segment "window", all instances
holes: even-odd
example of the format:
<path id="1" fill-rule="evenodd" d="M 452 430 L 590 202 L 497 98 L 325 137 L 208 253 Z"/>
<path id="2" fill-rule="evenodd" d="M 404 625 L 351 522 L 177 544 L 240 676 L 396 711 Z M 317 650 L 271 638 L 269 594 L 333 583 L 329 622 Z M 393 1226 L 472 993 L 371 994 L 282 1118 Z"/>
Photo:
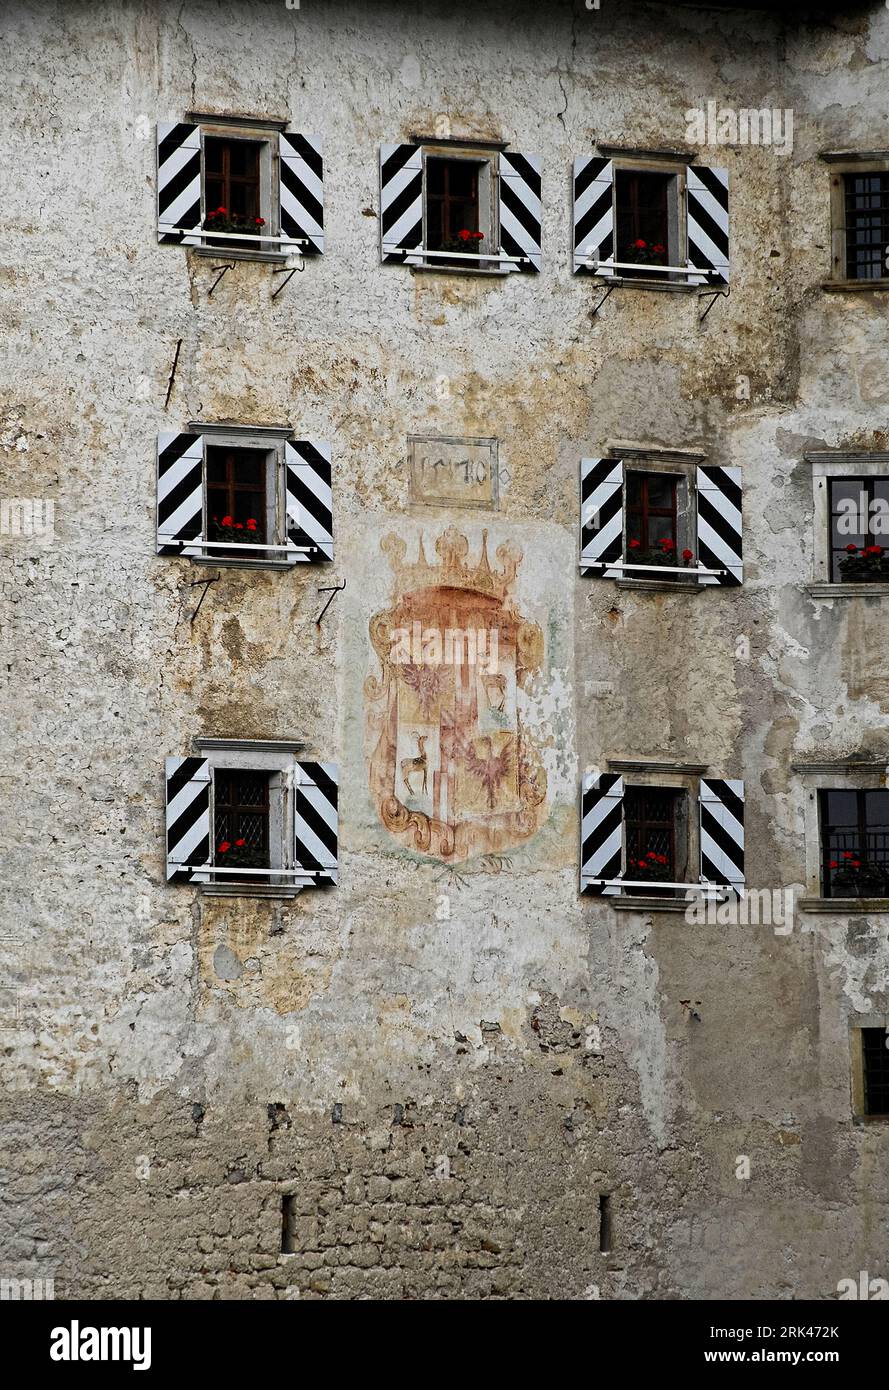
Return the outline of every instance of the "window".
<path id="1" fill-rule="evenodd" d="M 329 763 L 297 761 L 295 754 L 301 745 L 293 742 L 198 738 L 195 742 L 197 756 L 166 759 L 167 843 L 167 879 L 177 882 L 199 884 L 204 892 L 220 894 L 289 895 L 304 887 L 337 882 L 337 768 Z"/>
<path id="2" fill-rule="evenodd" d="M 627 889 L 632 893 L 675 896 L 677 890 L 648 887 L 660 881 L 677 882 L 677 838 L 680 809 L 684 809 L 684 793 L 673 788 L 651 787 L 627 787 L 624 801 L 626 864 L 626 879 L 643 881 L 646 886 Z"/>
<path id="3" fill-rule="evenodd" d="M 689 459 L 702 457 L 682 451 L 649 451 L 634 449 L 625 458 L 581 459 L 581 520 L 580 571 L 585 576 L 629 582 L 668 583 L 682 587 L 731 586 L 742 583 L 742 480 L 741 469 L 692 463 Z"/>
<path id="4" fill-rule="evenodd" d="M 650 896 L 685 899 L 687 889 L 701 884 L 740 891 L 744 884 L 744 791 L 743 782 L 700 775 L 707 770 L 690 766 L 644 765 L 633 761 L 609 760 L 610 772 L 592 772 L 583 777 L 582 799 L 581 890 L 609 896 Z"/>
<path id="5" fill-rule="evenodd" d="M 209 535 L 213 541 L 234 542 L 245 538 L 250 544 L 263 545 L 266 541 L 268 530 L 268 512 L 272 512 L 272 530 L 275 531 L 275 498 L 268 493 L 267 478 L 273 467 L 266 452 L 256 449 L 211 447 L 207 448 L 207 480 Z M 256 558 L 256 553 L 247 548 L 228 551 L 230 558 Z"/>
<path id="6" fill-rule="evenodd" d="M 871 476 L 851 478 L 832 477 L 828 480 L 830 501 L 830 578 L 833 583 L 889 582 L 889 476 Z"/>
<path id="7" fill-rule="evenodd" d="M 832 279 L 823 286 L 828 289 L 853 289 L 884 288 L 889 282 L 889 150 L 857 153 L 823 153 L 822 157 L 831 167 Z"/>
<path id="8" fill-rule="evenodd" d="M 271 206 L 261 207 L 260 188 L 260 157 L 266 146 L 255 140 L 221 138 L 206 136 L 204 143 L 204 226 L 209 227 L 212 221 L 225 230 L 249 229 L 254 235 L 271 221 Z M 238 247 L 250 249 L 251 243 L 217 238 L 208 240 L 206 244 L 231 249 Z M 262 218 L 262 210 L 270 215 Z"/>
<path id="9" fill-rule="evenodd" d="M 889 273 L 886 262 L 889 255 L 889 171 L 879 172 L 846 173 L 843 177 L 843 186 L 845 217 L 845 273 L 848 280 L 875 280 L 886 278 Z"/>
<path id="10" fill-rule="evenodd" d="M 255 869 L 269 867 L 270 773 L 259 770 L 218 769 L 215 779 L 214 819 L 214 863 L 225 867 Z M 230 881 L 238 881 L 236 876 Z"/>
<path id="11" fill-rule="evenodd" d="M 841 789 L 819 791 L 822 895 L 826 898 L 889 898 L 889 791 L 882 789 Z"/>
<path id="12" fill-rule="evenodd" d="M 479 187 L 481 170 L 486 167 L 467 159 L 449 159 L 429 157 L 426 162 L 426 246 L 430 250 L 484 251 L 485 247 L 478 243 L 485 238 L 480 226 Z M 443 261 L 439 264 L 460 266 L 460 261 Z"/>
<path id="13" fill-rule="evenodd" d="M 331 469 L 331 449 L 325 441 L 293 440 L 287 427 L 257 429 L 194 423 L 187 431 L 158 435 L 157 472 L 157 553 L 220 565 L 287 567 L 298 562 L 333 560 Z"/>
<path id="14" fill-rule="evenodd" d="M 573 272 L 632 282 L 643 286 L 720 287 L 729 284 L 729 212 L 728 173 L 723 169 L 681 164 L 673 156 L 601 146 L 598 154 L 578 157 L 573 166 Z"/>
<path id="15" fill-rule="evenodd" d="M 408 264 L 416 268 L 468 272 L 538 272 L 541 261 L 540 163 L 536 158 L 515 152 L 443 142 L 420 143 L 404 145 L 385 145 L 380 148 L 381 227 L 381 256 L 384 263 Z"/>
<path id="16" fill-rule="evenodd" d="M 161 243 L 185 244 L 217 255 L 222 251 L 235 258 L 281 259 L 297 252 L 307 257 L 324 251 L 323 212 L 323 161 L 320 141 L 315 137 L 285 131 L 282 123 L 269 123 L 255 118 L 195 117 L 191 120 L 157 124 L 158 200 L 158 238 Z"/>
<path id="17" fill-rule="evenodd" d="M 680 479 L 674 475 L 629 472 L 627 476 L 626 525 L 628 550 L 637 551 L 638 559 L 666 554 L 675 564 L 677 557 L 677 495 Z"/>
<path id="18" fill-rule="evenodd" d="M 887 1045 L 889 1034 L 886 1027 L 865 1027 L 860 1029 L 862 1055 L 863 1107 L 865 1115 L 880 1116 L 889 1116 L 889 1049 Z"/>
<path id="19" fill-rule="evenodd" d="M 623 269 L 623 277 L 646 277 L 645 263 L 659 265 L 677 264 L 669 256 L 671 206 L 677 223 L 678 197 L 676 176 L 657 172 L 618 169 L 615 176 L 615 184 L 617 261 L 640 262 L 644 266 L 639 270 Z"/>

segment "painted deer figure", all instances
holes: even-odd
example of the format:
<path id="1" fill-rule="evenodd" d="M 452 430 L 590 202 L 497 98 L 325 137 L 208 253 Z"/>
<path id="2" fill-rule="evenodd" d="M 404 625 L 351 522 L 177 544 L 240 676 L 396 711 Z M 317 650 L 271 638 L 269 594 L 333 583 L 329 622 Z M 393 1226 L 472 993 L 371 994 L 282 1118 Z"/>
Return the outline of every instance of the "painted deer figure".
<path id="1" fill-rule="evenodd" d="M 499 713 L 503 711 L 506 697 L 506 676 L 502 673 L 494 673 L 481 672 L 481 679 L 489 708 Z"/>
<path id="2" fill-rule="evenodd" d="M 419 795 L 413 789 L 410 779 L 414 773 L 422 773 L 422 795 L 427 793 L 427 757 L 425 749 L 428 736 L 422 736 L 415 732 L 413 736 L 417 741 L 418 753 L 416 757 L 402 759 L 400 764 L 402 780 L 407 788 L 409 795 Z"/>

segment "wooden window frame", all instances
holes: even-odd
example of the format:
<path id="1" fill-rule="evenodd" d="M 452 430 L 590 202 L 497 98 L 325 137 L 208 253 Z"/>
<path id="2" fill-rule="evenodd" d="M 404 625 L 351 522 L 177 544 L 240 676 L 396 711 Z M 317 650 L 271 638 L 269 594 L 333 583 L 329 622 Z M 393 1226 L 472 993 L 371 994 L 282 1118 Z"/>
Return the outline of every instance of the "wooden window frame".
<path id="1" fill-rule="evenodd" d="M 830 827 L 826 819 L 827 796 L 835 791 L 857 796 L 857 827 L 855 831 L 860 851 L 865 848 L 868 834 L 866 814 L 867 796 L 875 794 L 882 794 L 889 798 L 889 790 L 883 787 L 857 787 L 819 787 L 817 795 L 820 880 L 820 890 L 822 899 L 841 903 L 861 901 L 860 897 L 832 892 L 828 864 L 838 851 L 830 851 L 828 844 Z"/>
<path id="2" fill-rule="evenodd" d="M 827 514 L 828 518 L 828 561 L 829 579 L 832 584 L 845 584 L 853 588 L 866 581 L 858 581 L 846 579 L 841 576 L 834 577 L 834 560 L 844 548 L 833 544 L 833 521 L 836 514 L 833 499 L 833 489 L 836 484 L 858 484 L 868 499 L 867 529 L 865 535 L 865 543 L 881 544 L 885 549 L 889 549 L 889 534 L 877 534 L 871 530 L 872 518 L 870 512 L 870 505 L 874 499 L 876 483 L 889 483 L 889 469 L 886 473 L 854 474 L 832 475 L 828 480 Z"/>
<path id="3" fill-rule="evenodd" d="M 465 160 L 478 166 L 478 190 L 477 194 L 478 224 L 476 229 L 484 233 L 484 249 L 497 253 L 501 250 L 498 209 L 499 145 L 496 149 L 483 146 L 429 142 L 423 142 L 421 146 L 422 155 L 423 221 L 423 247 L 428 245 L 428 160 L 442 160 L 453 162 Z M 498 260 L 482 257 L 478 262 L 450 261 L 436 256 L 412 266 L 416 270 L 464 274 L 505 275 L 510 273 Z"/>
<path id="4" fill-rule="evenodd" d="M 199 124 L 201 144 L 201 221 L 202 229 L 208 212 L 206 188 L 207 174 L 206 143 L 208 139 L 232 142 L 240 140 L 259 145 L 259 215 L 265 219 L 266 228 L 270 235 L 280 234 L 279 179 L 279 127 L 229 125 L 203 120 Z M 273 242 L 241 243 L 221 239 L 215 244 L 203 244 L 192 249 L 199 254 L 234 259 L 285 261 L 291 253 Z"/>

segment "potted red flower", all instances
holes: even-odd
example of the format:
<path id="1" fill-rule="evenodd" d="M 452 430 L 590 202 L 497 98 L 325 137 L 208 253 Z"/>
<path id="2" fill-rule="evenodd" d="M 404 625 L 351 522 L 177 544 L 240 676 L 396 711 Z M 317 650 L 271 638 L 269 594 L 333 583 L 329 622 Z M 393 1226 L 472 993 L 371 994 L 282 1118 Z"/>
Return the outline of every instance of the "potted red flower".
<path id="1" fill-rule="evenodd" d="M 676 567 L 681 563 L 686 567 L 690 567 L 694 560 L 694 553 L 687 548 L 678 554 L 676 544 L 671 538 L 664 538 L 655 546 L 647 550 L 642 548 L 641 541 L 637 538 L 630 538 L 627 544 L 629 563 L 636 564 Z"/>
<path id="2" fill-rule="evenodd" d="M 224 207 L 219 207 L 206 215 L 204 222 L 204 229 L 208 231 L 229 233 L 234 232 L 253 235 L 262 235 L 262 230 L 266 224 L 264 218 L 231 212 Z"/>
<path id="3" fill-rule="evenodd" d="M 889 581 L 889 549 L 873 544 L 861 547 L 850 543 L 846 548 L 846 555 L 839 561 L 839 570 L 845 582 Z"/>
<path id="4" fill-rule="evenodd" d="M 224 839 L 217 845 L 216 863 L 218 867 L 233 868 L 269 868 L 267 851 L 248 847 L 245 838 L 237 838 L 234 842 Z"/>
<path id="5" fill-rule="evenodd" d="M 236 542 L 240 545 L 255 545 L 263 543 L 263 538 L 255 518 L 249 518 L 244 522 L 237 522 L 232 516 L 228 515 L 221 518 L 212 517 L 210 527 L 210 539 L 216 541 L 225 541 Z"/>
<path id="6" fill-rule="evenodd" d="M 481 252 L 480 242 L 484 239 L 484 234 L 478 231 L 471 231 L 464 228 L 459 231 L 456 236 L 442 243 L 441 250 L 446 251 L 471 252 Z"/>
<path id="7" fill-rule="evenodd" d="M 625 260 L 644 264 L 666 265 L 667 248 L 662 243 L 650 243 L 640 238 L 628 245 Z"/>
<path id="8" fill-rule="evenodd" d="M 670 870 L 670 862 L 668 856 L 649 850 L 642 858 L 628 858 L 628 878 L 655 882 L 669 880 Z"/>
<path id="9" fill-rule="evenodd" d="M 829 861 L 830 885 L 832 895 L 844 897 L 873 897 L 877 898 L 889 896 L 889 867 L 879 864 L 863 860 L 857 850 L 842 851 L 839 859 Z"/>

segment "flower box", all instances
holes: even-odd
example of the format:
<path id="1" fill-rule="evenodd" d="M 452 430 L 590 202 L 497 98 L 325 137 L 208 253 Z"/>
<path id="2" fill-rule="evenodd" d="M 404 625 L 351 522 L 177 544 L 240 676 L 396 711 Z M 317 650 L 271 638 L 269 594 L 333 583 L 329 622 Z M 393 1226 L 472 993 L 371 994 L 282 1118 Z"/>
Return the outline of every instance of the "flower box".
<path id="1" fill-rule="evenodd" d="M 676 568 L 683 564 L 687 567 L 691 566 L 694 560 L 693 552 L 687 548 L 678 554 L 674 541 L 665 538 L 657 546 L 647 550 L 643 549 L 638 539 L 630 539 L 627 544 L 627 557 L 630 564 L 661 566 Z"/>
<path id="2" fill-rule="evenodd" d="M 209 528 L 210 532 L 209 539 L 213 541 L 232 542 L 241 545 L 258 545 L 263 544 L 263 538 L 258 528 L 258 524 L 255 519 L 249 518 L 245 523 L 237 522 L 230 516 L 226 516 L 220 519 L 215 517 L 211 519 Z"/>
<path id="3" fill-rule="evenodd" d="M 833 860 L 828 863 L 828 869 L 831 875 L 830 882 L 831 896 L 862 898 L 880 898 L 889 896 L 889 867 L 860 859 L 855 851 L 844 851 L 838 860 Z"/>
<path id="4" fill-rule="evenodd" d="M 877 545 L 858 547 L 850 543 L 846 548 L 846 554 L 839 562 L 840 573 L 844 582 L 889 582 L 889 550 Z"/>

